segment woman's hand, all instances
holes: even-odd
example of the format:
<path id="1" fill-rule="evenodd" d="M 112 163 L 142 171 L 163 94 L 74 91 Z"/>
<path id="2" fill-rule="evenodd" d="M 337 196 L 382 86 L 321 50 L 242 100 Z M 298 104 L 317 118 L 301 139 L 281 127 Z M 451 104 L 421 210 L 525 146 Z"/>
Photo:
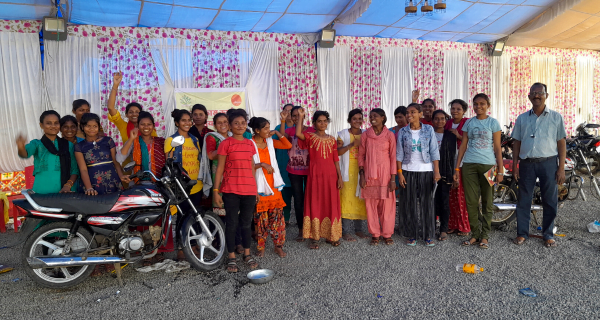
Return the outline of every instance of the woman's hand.
<path id="1" fill-rule="evenodd" d="M 276 130 L 272 130 L 272 132 L 271 130 L 268 136 L 269 138 L 273 136 L 274 135 L 275 135 L 279 138 L 281 139 L 282 136 L 280 132 Z"/>
<path id="2" fill-rule="evenodd" d="M 125 184 L 127 184 L 131 181 L 129 177 L 130 176 L 124 176 L 120 177 L 121 182 Z"/>
<path id="3" fill-rule="evenodd" d="M 27 142 L 26 138 L 23 135 L 19 134 L 16 138 L 16 144 L 18 148 L 25 148 L 25 145 Z"/>
<path id="4" fill-rule="evenodd" d="M 402 188 L 406 188 L 406 181 L 404 175 L 403 177 L 403 173 L 399 173 L 398 176 L 399 184 Z"/>
<path id="5" fill-rule="evenodd" d="M 412 91 L 412 102 L 417 103 L 418 103 L 418 101 L 420 94 L 420 89 L 416 89 Z"/>
<path id="6" fill-rule="evenodd" d="M 138 137 L 139 132 L 138 128 L 135 128 L 131 130 L 129 136 L 129 140 L 133 140 L 132 141 Z"/>
<path id="7" fill-rule="evenodd" d="M 441 176 L 439 172 L 434 172 L 433 178 L 436 183 L 441 179 Z"/>
<path id="8" fill-rule="evenodd" d="M 213 192 L 213 201 L 219 208 L 223 208 L 223 201 L 221 195 L 217 192 Z"/>
<path id="9" fill-rule="evenodd" d="M 60 193 L 68 193 L 72 192 L 71 189 L 72 185 L 65 184 L 61 189 L 59 192 Z"/>
<path id="10" fill-rule="evenodd" d="M 361 171 L 359 175 L 359 184 L 361 189 L 364 189 L 366 186 L 366 181 L 364 176 L 364 172 Z"/>
<path id="11" fill-rule="evenodd" d="M 341 175 L 338 175 L 337 186 L 338 189 L 342 189 L 343 187 L 343 185 L 344 183 L 342 178 Z"/>
<path id="12" fill-rule="evenodd" d="M 298 121 L 297 125 L 302 125 L 303 121 L 304 117 L 305 119 L 306 112 L 303 108 L 299 108 L 298 111 L 298 116 L 299 114 Z"/>
<path id="13" fill-rule="evenodd" d="M 455 170 L 453 177 L 454 180 L 457 184 L 460 180 L 460 172 L 459 170 Z"/>
<path id="14" fill-rule="evenodd" d="M 396 185 L 395 178 L 394 176 L 391 180 L 390 178 L 389 187 L 388 185 L 389 191 L 390 192 L 394 192 L 396 190 L 397 186 Z"/>
<path id="15" fill-rule="evenodd" d="M 453 189 L 455 189 L 459 187 L 459 183 L 457 181 L 453 181 L 451 187 Z"/>
<path id="16" fill-rule="evenodd" d="M 90 188 L 86 190 L 85 193 L 87 195 L 91 195 L 93 196 L 98 195 L 98 192 L 92 188 Z"/>
<path id="17" fill-rule="evenodd" d="M 289 111 L 285 110 L 280 113 L 280 122 L 283 123 L 284 123 L 289 115 Z"/>
<path id="18" fill-rule="evenodd" d="M 272 174 L 274 171 L 273 167 L 270 165 L 265 163 L 261 163 L 261 167 L 266 170 L 268 174 Z"/>
<path id="19" fill-rule="evenodd" d="M 457 138 L 461 138 L 462 137 L 459 133 L 457 129 L 449 129 L 448 131 L 454 134 Z"/>
<path id="20" fill-rule="evenodd" d="M 260 195 L 257 193 L 256 198 L 256 203 L 259 203 L 260 199 Z"/>
<path id="21" fill-rule="evenodd" d="M 502 174 L 497 174 L 496 177 L 496 183 L 499 184 L 503 181 L 504 175 Z"/>
<path id="22" fill-rule="evenodd" d="M 122 80 L 123 76 L 121 72 L 117 72 L 113 74 L 113 85 L 119 86 Z"/>

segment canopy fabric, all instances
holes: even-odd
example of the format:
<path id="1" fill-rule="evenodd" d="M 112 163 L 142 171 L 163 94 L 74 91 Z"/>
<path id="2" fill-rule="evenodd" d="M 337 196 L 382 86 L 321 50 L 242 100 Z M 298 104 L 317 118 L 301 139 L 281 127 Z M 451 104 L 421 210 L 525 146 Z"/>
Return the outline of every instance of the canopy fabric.
<path id="1" fill-rule="evenodd" d="M 406 16 L 404 0 L 188 0 L 60 0 L 62 11 L 71 23 L 118 27 L 134 26 L 141 27 L 161 27 L 234 31 L 245 31 L 287 33 L 314 33 L 336 21 L 335 28 L 338 35 L 368 37 L 395 38 L 478 43 L 491 42 L 508 35 L 541 14 L 552 5 L 570 0 L 447 0 L 447 12 L 424 16 L 420 14 L 413 17 Z M 51 0 L 7 0 L 0 3 L 0 19 L 39 19 L 50 14 Z M 425 0 L 414 0 L 419 8 Z M 429 0 L 431 5 L 438 0 Z"/>

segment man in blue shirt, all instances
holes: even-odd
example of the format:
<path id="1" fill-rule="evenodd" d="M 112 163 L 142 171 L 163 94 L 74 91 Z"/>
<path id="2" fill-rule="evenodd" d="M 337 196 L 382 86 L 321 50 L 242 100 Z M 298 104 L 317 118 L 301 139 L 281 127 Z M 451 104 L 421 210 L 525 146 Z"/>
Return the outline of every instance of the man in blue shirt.
<path id="1" fill-rule="evenodd" d="M 532 104 L 532 109 L 520 115 L 517 119 L 512 134 L 515 141 L 513 145 L 513 154 L 518 155 L 520 162 L 513 161 L 513 173 L 519 184 L 518 201 L 516 213 L 517 217 L 517 237 L 513 242 L 518 245 L 522 245 L 529 236 L 530 213 L 534 187 L 538 178 L 539 180 L 543 205 L 543 215 L 542 230 L 545 247 L 555 247 L 556 243 L 553 238 L 554 220 L 557 214 L 558 196 L 557 185 L 563 185 L 565 178 L 564 166 L 566 154 L 566 133 L 562 115 L 548 108 L 545 103 L 548 96 L 546 84 L 536 83 L 530 88 L 529 99 Z"/>

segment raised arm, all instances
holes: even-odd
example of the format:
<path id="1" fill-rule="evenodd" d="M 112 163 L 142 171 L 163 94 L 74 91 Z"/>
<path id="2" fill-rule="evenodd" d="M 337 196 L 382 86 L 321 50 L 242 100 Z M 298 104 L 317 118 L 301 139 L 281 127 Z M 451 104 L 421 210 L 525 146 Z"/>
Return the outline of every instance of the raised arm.
<path id="1" fill-rule="evenodd" d="M 289 136 L 285 133 L 286 127 L 286 120 L 289 113 L 290 112 L 285 110 L 280 113 L 280 120 L 279 133 L 289 139 Z M 280 137 L 279 134 L 278 137 Z"/>
<path id="2" fill-rule="evenodd" d="M 298 111 L 299 114 L 298 121 L 296 124 L 296 136 L 299 139 L 304 141 L 306 138 L 304 134 L 302 133 L 303 123 L 304 123 L 305 111 L 303 108 L 299 108 Z"/>
<path id="3" fill-rule="evenodd" d="M 116 97 L 118 92 L 118 88 L 121 82 L 123 77 L 121 72 L 117 72 L 113 74 L 113 84 L 107 105 L 109 113 L 111 116 L 115 116 L 118 112 L 116 108 L 115 107 Z"/>
<path id="4" fill-rule="evenodd" d="M 21 135 L 18 135 L 16 139 L 16 143 L 18 150 L 18 156 L 22 158 L 28 158 L 29 156 L 25 146 L 27 141 L 26 142 L 26 138 Z"/>

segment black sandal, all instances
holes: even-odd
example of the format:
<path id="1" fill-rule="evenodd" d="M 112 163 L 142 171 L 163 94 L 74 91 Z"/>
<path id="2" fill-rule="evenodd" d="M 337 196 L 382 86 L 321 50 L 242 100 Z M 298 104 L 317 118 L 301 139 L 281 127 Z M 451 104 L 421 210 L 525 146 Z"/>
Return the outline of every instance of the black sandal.
<path id="1" fill-rule="evenodd" d="M 375 246 L 379 244 L 379 237 L 372 237 L 372 240 L 370 241 L 370 245 Z"/>
<path id="2" fill-rule="evenodd" d="M 243 257 L 244 262 L 252 269 L 256 269 L 258 267 L 258 263 L 253 259 L 251 255 L 248 255 Z"/>
<path id="3" fill-rule="evenodd" d="M 227 267 L 227 271 L 230 273 L 236 273 L 240 270 L 239 269 L 236 262 L 236 258 L 229 258 L 228 260 Z"/>

